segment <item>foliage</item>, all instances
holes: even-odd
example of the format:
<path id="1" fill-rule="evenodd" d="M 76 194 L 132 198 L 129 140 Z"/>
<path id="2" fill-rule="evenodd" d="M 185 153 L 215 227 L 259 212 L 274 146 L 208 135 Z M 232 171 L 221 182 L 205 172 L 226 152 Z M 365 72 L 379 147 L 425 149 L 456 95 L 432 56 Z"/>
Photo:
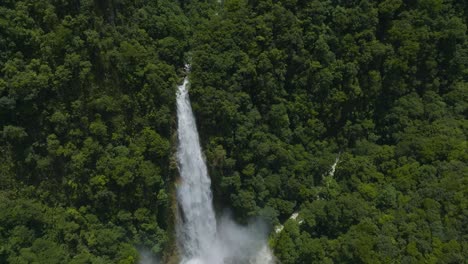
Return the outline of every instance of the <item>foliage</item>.
<path id="1" fill-rule="evenodd" d="M 285 222 L 283 231 L 271 237 L 272 248 L 281 263 L 463 263 L 468 257 L 467 227 L 468 123 L 468 54 L 466 6 L 462 1 L 419 0 L 415 1 L 387 0 L 370 1 L 312 0 L 263 1 L 253 0 L 198 1 L 99 1 L 5 0 L 0 5 L 0 212 L 0 263 L 136 263 L 139 258 L 137 249 L 144 248 L 169 259 L 173 253 L 173 188 L 176 174 L 174 165 L 175 91 L 184 63 L 191 62 L 190 93 L 212 182 L 216 207 L 232 207 L 238 222 L 248 222 L 251 217 L 262 216 L 272 225 Z M 288 219 L 293 212 L 299 212 L 301 222 Z M 337 158 L 336 170 L 330 170 Z"/>
<path id="2" fill-rule="evenodd" d="M 285 221 L 297 210 L 303 220 L 302 225 L 288 219 L 282 232 L 272 237 L 274 250 L 281 263 L 462 263 L 467 257 L 466 221 L 467 159 L 467 66 L 466 7 L 456 1 L 260 1 L 226 0 L 216 13 L 195 27 L 192 51 L 192 100 L 206 151 L 217 199 L 232 207 L 241 222 L 255 215 L 263 216 L 274 225 Z M 340 157 L 334 175 L 329 175 L 330 167 Z"/>
<path id="3" fill-rule="evenodd" d="M 162 255 L 165 248 L 169 248 L 172 222 L 170 201 L 167 193 L 171 193 L 174 171 L 170 166 L 170 139 L 173 129 L 175 93 L 175 86 L 178 82 L 177 71 L 183 64 L 183 56 L 187 46 L 188 22 L 178 4 L 168 1 L 74 1 L 3 1 L 0 7 L 0 145 L 0 191 L 2 203 L 0 212 L 0 263 L 135 263 L 138 259 L 136 248 L 146 248 L 156 254 Z"/>

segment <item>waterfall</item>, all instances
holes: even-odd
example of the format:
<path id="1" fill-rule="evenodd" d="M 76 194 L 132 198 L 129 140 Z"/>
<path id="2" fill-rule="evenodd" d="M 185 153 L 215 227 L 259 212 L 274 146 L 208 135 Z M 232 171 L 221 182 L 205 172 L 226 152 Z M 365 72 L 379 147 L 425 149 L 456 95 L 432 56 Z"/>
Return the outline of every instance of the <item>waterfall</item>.
<path id="1" fill-rule="evenodd" d="M 252 226 L 242 227 L 236 224 L 226 216 L 222 218 L 217 223 L 212 203 L 211 182 L 207 172 L 207 168 L 203 158 L 194 116 L 192 110 L 188 92 L 189 80 L 186 76 L 182 85 L 178 86 L 177 97 L 178 137 L 179 144 L 177 151 L 177 157 L 181 181 L 177 188 L 177 198 L 181 211 L 177 228 L 178 245 L 180 250 L 182 264 L 212 264 L 235 263 L 251 263 L 260 264 L 273 263 L 273 257 L 265 241 L 266 232 L 262 231 L 261 225 L 256 224 Z"/>
<path id="2" fill-rule="evenodd" d="M 212 244 L 216 239 L 216 222 L 214 212 L 212 205 L 212 196 L 210 188 L 211 183 L 208 175 L 206 166 L 203 160 L 195 120 L 192 111 L 187 89 L 188 83 L 188 77 L 185 77 L 183 84 L 178 87 L 177 102 L 178 128 L 178 135 L 179 145 L 177 155 L 179 166 L 180 175 L 182 181 L 177 191 L 179 205 L 180 205 L 184 215 L 184 221 L 183 225 L 179 230 L 179 236 L 182 241 L 184 254 L 190 257 L 203 256 L 209 255 L 209 251 Z"/>

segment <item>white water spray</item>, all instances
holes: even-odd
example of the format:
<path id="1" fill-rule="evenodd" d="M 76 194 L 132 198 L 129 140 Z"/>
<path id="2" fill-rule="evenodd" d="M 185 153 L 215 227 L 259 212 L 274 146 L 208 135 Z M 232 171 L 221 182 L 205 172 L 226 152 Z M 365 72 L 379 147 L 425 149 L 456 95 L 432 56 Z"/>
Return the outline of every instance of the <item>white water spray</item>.
<path id="1" fill-rule="evenodd" d="M 178 227 L 178 242 L 181 253 L 181 264 L 212 264 L 235 263 L 265 264 L 274 263 L 273 257 L 265 241 L 266 233 L 259 224 L 243 227 L 236 224 L 227 217 L 224 217 L 217 223 L 212 203 L 211 182 L 207 172 L 207 168 L 202 156 L 197 129 L 188 94 L 189 77 L 185 77 L 183 84 L 178 87 L 177 98 L 178 132 L 178 138 L 179 142 L 177 154 L 181 182 L 177 189 L 177 196 L 181 211 Z"/>

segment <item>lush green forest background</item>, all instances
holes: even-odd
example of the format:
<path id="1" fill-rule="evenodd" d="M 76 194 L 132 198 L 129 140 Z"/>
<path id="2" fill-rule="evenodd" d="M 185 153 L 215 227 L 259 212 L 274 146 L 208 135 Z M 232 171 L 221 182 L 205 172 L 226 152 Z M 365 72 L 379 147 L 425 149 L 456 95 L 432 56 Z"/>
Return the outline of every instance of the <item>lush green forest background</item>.
<path id="1" fill-rule="evenodd" d="M 0 263 L 136 263 L 139 258 L 138 250 L 146 250 L 168 262 L 174 253 L 174 187 L 177 171 L 173 154 L 175 149 L 175 92 L 184 62 L 191 62 L 191 97 L 212 179 L 216 208 L 231 207 L 239 223 L 260 215 L 272 226 L 286 221 L 284 230 L 271 236 L 270 242 L 280 263 L 464 263 L 468 257 L 468 120 L 468 44 L 467 40 L 468 2 L 453 0 L 386 0 L 370 1 L 314 0 L 262 1 L 228 0 L 222 2 L 121 0 L 3 0 L 0 6 Z M 296 210 L 302 223 L 287 218 Z M 338 157 L 335 174 L 328 173 Z"/>

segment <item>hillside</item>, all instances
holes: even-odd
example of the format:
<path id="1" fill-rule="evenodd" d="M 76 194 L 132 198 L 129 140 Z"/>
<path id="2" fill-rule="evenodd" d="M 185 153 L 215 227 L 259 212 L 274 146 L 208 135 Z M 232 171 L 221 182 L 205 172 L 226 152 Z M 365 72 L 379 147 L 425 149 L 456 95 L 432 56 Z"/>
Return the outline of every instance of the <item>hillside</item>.
<path id="1" fill-rule="evenodd" d="M 0 263 L 139 263 L 142 252 L 167 263 L 176 259 L 175 231 L 177 164 L 175 157 L 177 120 L 175 106 L 176 88 L 182 81 L 184 63 L 191 63 L 190 95 L 212 184 L 215 209 L 230 208 L 236 220 L 241 224 L 260 217 L 271 229 L 270 243 L 277 260 L 283 264 L 304 263 L 463 263 L 468 257 L 468 49 L 467 32 L 468 3 L 455 0 L 380 0 L 376 1 L 308 0 L 267 1 L 243 0 L 210 1 L 46 0 L 4 0 L 0 5 Z M 285 228 L 277 234 L 273 230 L 279 223 Z M 297 211 L 299 221 L 288 220 Z"/>

